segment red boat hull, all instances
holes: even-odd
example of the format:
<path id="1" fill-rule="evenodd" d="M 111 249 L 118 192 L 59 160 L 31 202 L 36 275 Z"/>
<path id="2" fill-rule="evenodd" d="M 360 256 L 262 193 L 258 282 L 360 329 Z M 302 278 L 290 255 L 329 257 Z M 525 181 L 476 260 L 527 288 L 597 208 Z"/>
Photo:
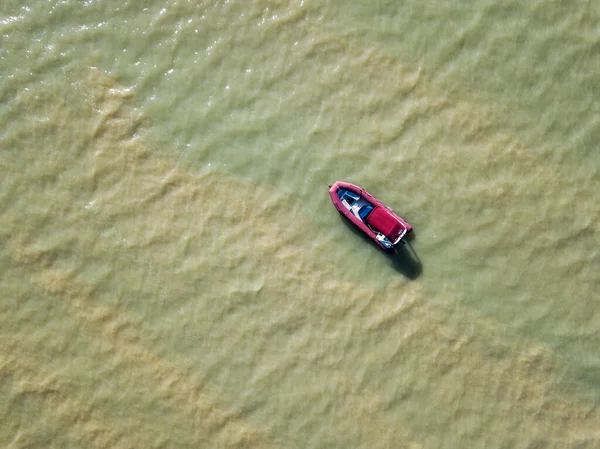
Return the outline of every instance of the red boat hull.
<path id="1" fill-rule="evenodd" d="M 376 231 L 393 240 L 394 236 L 399 236 L 395 244 L 402 239 L 404 235 L 412 231 L 412 226 L 407 222 L 396 214 L 388 207 L 371 195 L 365 190 L 353 184 L 337 181 L 330 188 L 329 193 L 335 207 L 339 212 L 368 236 L 381 248 L 387 252 L 392 251 L 392 247 L 386 247 L 377 237 Z M 373 210 L 370 213 L 371 221 L 368 217 L 365 222 L 344 205 L 338 193 L 339 189 L 347 190 L 361 197 L 373 206 Z"/>

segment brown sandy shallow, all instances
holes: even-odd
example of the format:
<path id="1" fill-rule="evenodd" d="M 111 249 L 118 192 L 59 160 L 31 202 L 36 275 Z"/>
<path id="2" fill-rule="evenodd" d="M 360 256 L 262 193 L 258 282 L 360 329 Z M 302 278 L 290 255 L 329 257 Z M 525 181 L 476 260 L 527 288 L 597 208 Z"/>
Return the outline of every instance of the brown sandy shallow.
<path id="1" fill-rule="evenodd" d="M 51 92 L 48 98 L 20 100 L 36 110 L 30 119 L 30 135 L 9 135 L 9 143 L 28 150 L 21 160 L 13 155 L 2 163 L 12 173 L 22 163 L 23 172 L 9 177 L 2 222 L 4 276 L 0 358 L 3 404 L 0 417 L 6 424 L 0 440 L 9 447 L 34 447 L 52 443 L 75 447 L 274 447 L 338 446 L 426 448 L 448 443 L 452 447 L 596 447 L 600 441 L 600 418 L 593 404 L 567 397 L 561 390 L 563 363 L 548 348 L 511 334 L 501 323 L 458 306 L 459 295 L 451 286 L 434 298 L 419 283 L 396 275 L 384 285 L 348 280 L 343 273 L 346 265 L 332 266 L 326 258 L 313 257 L 328 250 L 328 237 L 315 243 L 312 253 L 296 244 L 311 225 L 311 218 L 288 210 L 283 194 L 224 173 L 190 169 L 149 149 L 138 133 L 148 119 L 131 105 L 132 93 L 94 72 L 88 77 L 89 95 L 78 111 Z M 48 158 L 37 157 L 33 147 L 43 142 Z"/>

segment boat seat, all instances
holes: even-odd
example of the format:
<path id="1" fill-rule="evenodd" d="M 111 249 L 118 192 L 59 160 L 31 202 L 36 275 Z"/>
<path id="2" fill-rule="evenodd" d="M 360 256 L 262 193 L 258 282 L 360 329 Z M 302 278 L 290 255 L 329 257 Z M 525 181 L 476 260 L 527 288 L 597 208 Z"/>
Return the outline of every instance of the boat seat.
<path id="1" fill-rule="evenodd" d="M 358 213 L 360 218 L 364 221 L 373 209 L 374 208 L 370 205 L 363 205 L 360 209 Z"/>
<path id="2" fill-rule="evenodd" d="M 376 207 L 369 215 L 366 221 L 374 228 L 383 234 L 387 237 L 395 238 L 402 226 L 392 214 L 392 213 L 383 207 Z"/>
<path id="3" fill-rule="evenodd" d="M 339 189 L 338 191 L 338 195 L 341 201 L 345 199 L 350 203 L 360 199 L 360 196 L 356 194 L 355 193 L 345 189 Z"/>

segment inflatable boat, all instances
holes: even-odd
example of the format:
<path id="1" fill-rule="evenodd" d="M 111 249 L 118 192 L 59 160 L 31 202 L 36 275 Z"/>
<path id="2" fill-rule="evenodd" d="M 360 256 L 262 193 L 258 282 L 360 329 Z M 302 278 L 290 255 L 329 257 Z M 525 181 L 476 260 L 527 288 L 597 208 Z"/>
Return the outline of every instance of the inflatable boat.
<path id="1" fill-rule="evenodd" d="M 392 251 L 394 246 L 402 242 L 407 233 L 412 232 L 412 226 L 365 190 L 353 184 L 338 181 L 330 186 L 329 194 L 336 209 L 346 218 L 371 238 L 378 245 L 387 252 Z"/>

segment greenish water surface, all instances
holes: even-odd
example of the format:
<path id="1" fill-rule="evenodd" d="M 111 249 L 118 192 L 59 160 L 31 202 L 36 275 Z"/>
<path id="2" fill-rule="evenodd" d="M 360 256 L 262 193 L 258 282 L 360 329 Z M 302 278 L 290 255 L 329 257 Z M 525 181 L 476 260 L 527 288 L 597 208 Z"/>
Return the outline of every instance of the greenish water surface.
<path id="1" fill-rule="evenodd" d="M 474 2 L 312 1 L 20 2 L 8 0 L 0 16 L 0 240 L 0 338 L 0 446 L 14 448 L 54 447 L 533 448 L 592 448 L 600 446 L 600 354 L 600 244 L 598 80 L 600 37 L 598 5 L 587 2 Z M 414 225 L 414 239 L 394 257 L 387 257 L 341 221 L 327 196 L 327 185 L 338 179 L 362 185 Z"/>

